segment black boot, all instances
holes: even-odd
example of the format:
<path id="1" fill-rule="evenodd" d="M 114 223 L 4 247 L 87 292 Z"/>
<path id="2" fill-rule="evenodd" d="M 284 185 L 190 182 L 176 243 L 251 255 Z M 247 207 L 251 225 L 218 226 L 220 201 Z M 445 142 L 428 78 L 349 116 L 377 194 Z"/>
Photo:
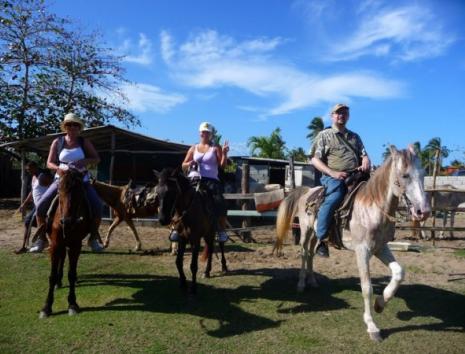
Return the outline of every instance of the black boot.
<path id="1" fill-rule="evenodd" d="M 330 257 L 329 256 L 329 252 L 327 242 L 321 241 L 320 240 L 316 248 L 315 252 L 318 256 L 326 258 Z"/>

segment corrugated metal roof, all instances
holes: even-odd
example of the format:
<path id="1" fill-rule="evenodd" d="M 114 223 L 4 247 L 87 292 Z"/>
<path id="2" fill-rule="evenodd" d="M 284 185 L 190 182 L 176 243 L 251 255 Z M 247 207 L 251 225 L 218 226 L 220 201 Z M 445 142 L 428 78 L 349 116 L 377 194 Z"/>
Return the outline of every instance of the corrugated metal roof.
<path id="1" fill-rule="evenodd" d="M 189 145 L 182 144 L 161 140 L 110 125 L 106 125 L 83 130 L 81 136 L 85 137 L 91 140 L 97 151 L 107 151 L 111 149 L 111 135 L 115 134 L 116 149 L 135 150 L 143 150 L 185 152 L 189 149 Z M 52 141 L 56 138 L 64 133 L 56 133 L 40 137 L 1 144 L 0 148 L 13 148 L 16 150 L 23 150 L 31 152 L 35 152 L 42 155 L 47 155 Z"/>

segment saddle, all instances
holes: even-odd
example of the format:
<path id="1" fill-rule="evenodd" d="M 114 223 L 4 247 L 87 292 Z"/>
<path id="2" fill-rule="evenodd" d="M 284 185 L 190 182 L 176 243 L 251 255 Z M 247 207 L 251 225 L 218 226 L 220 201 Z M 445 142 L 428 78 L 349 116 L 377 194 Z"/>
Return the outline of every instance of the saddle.
<path id="1" fill-rule="evenodd" d="M 134 214 L 137 208 L 150 207 L 156 206 L 156 198 L 155 185 L 150 183 L 146 184 L 145 186 L 141 186 L 137 187 L 131 180 L 129 182 L 123 196 L 122 201 L 126 209 L 129 214 Z"/>
<path id="2" fill-rule="evenodd" d="M 328 239 L 330 244 L 337 249 L 346 249 L 342 241 L 343 229 L 349 229 L 349 223 L 353 208 L 355 197 L 357 193 L 367 182 L 369 178 L 369 174 L 359 171 L 355 171 L 346 178 L 345 182 L 348 190 L 340 206 L 335 211 L 333 216 L 334 220 L 330 229 Z M 323 202 L 325 198 L 325 187 L 321 186 L 311 194 L 306 203 L 306 211 L 307 215 L 316 215 L 320 206 Z"/>

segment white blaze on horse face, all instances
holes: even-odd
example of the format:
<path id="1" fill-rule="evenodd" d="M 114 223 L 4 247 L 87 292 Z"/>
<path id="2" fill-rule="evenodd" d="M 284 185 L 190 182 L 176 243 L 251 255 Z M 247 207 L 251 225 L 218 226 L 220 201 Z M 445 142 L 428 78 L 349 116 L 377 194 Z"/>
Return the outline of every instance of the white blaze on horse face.
<path id="1" fill-rule="evenodd" d="M 412 205 L 412 215 L 415 219 L 419 220 L 423 220 L 427 218 L 430 212 L 430 208 L 428 199 L 426 194 L 424 191 L 424 176 L 422 168 L 421 168 L 417 157 L 415 156 L 412 162 L 404 173 L 401 177 L 405 182 L 405 194 L 411 203 Z"/>

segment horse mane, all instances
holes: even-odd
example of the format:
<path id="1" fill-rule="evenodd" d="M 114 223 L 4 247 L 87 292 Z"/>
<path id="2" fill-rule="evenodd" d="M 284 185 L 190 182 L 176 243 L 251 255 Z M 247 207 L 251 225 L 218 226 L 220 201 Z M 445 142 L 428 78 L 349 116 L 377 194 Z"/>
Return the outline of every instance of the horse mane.
<path id="1" fill-rule="evenodd" d="M 389 186 L 389 176 L 393 161 L 392 156 L 390 156 L 374 173 L 370 178 L 364 187 L 359 190 L 357 197 L 361 202 L 367 204 L 371 204 L 374 202 L 380 204 L 382 203 L 384 199 Z"/>

